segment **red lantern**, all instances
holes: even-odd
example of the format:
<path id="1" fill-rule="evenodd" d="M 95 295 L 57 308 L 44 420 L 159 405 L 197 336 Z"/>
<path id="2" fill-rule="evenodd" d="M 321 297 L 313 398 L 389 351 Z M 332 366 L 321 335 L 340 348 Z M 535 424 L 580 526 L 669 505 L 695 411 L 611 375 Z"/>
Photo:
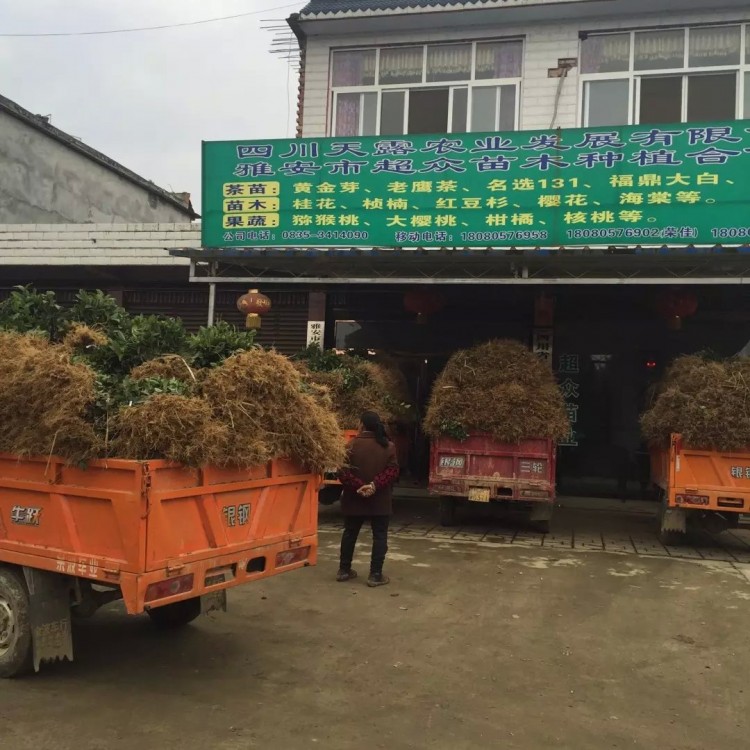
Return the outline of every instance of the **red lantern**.
<path id="1" fill-rule="evenodd" d="M 241 296 L 237 301 L 237 309 L 246 315 L 246 327 L 249 329 L 259 329 L 261 326 L 261 316 L 271 309 L 271 302 L 269 298 L 261 293 L 256 289 L 252 289 L 246 294 Z"/>
<path id="2" fill-rule="evenodd" d="M 443 309 L 445 303 L 442 297 L 438 292 L 431 290 L 414 290 L 407 292 L 404 296 L 404 307 L 406 311 L 417 315 L 417 322 L 424 325 L 428 316 L 436 313 Z"/>
<path id="3" fill-rule="evenodd" d="M 671 291 L 663 297 L 659 299 L 657 306 L 658 312 L 666 319 L 668 327 L 672 330 L 679 330 L 682 325 L 682 319 L 694 315 L 698 307 L 698 302 L 696 296 L 692 292 L 676 291 Z"/>

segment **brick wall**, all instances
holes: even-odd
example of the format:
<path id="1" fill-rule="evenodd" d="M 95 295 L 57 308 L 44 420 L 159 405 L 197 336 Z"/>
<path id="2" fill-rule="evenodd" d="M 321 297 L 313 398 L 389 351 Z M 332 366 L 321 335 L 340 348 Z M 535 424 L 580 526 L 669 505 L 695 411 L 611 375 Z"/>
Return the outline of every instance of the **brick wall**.
<path id="1" fill-rule="evenodd" d="M 144 224 L 0 224 L 0 265 L 116 265 L 120 266 L 189 265 L 189 259 L 170 257 L 169 248 L 200 247 L 200 225 L 187 223 L 155 223 Z"/>

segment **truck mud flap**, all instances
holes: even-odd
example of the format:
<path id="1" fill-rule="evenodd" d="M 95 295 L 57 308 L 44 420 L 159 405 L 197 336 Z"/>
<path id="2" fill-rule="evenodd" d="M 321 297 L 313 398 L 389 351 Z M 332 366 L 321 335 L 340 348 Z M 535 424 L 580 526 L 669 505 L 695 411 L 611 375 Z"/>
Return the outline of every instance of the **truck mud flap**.
<path id="1" fill-rule="evenodd" d="M 686 525 L 687 515 L 684 509 L 680 508 L 664 508 L 661 519 L 661 532 L 674 532 L 682 534 L 686 534 Z"/>
<path id="2" fill-rule="evenodd" d="M 73 662 L 73 648 L 70 609 L 70 585 L 68 579 L 61 575 L 32 568 L 24 567 L 23 571 L 29 593 L 29 611 L 32 634 L 34 670 L 39 671 L 40 663 L 65 658 Z"/>
<path id="3" fill-rule="evenodd" d="M 551 521 L 553 514 L 554 504 L 550 502 L 536 502 L 532 504 L 529 520 L 534 523 L 540 522 Z"/>
<path id="4" fill-rule="evenodd" d="M 200 597 L 201 602 L 201 614 L 205 615 L 211 612 L 218 611 L 226 612 L 227 608 L 227 601 L 226 590 L 222 590 L 206 594 Z"/>

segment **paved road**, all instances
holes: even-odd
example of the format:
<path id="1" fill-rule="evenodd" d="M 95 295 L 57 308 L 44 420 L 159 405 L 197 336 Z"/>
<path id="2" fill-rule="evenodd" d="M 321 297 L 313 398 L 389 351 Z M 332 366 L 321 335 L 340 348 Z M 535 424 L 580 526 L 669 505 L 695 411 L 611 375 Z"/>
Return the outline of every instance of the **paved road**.
<path id="1" fill-rule="evenodd" d="M 146 618 L 130 618 L 113 608 L 76 627 L 77 662 L 52 665 L 33 678 L 0 683 L 0 747 L 12 750 L 298 750 L 320 747 L 329 750 L 473 750 L 477 748 L 591 750 L 642 748 L 646 750 L 733 750 L 747 746 L 750 660 L 746 635 L 750 612 L 750 575 L 741 563 L 571 549 L 492 544 L 467 540 L 398 536 L 393 539 L 389 570 L 392 586 L 370 591 L 361 579 L 349 584 L 334 583 L 338 532 L 322 530 L 320 566 L 237 590 L 230 597 L 231 611 L 170 636 L 155 634 Z M 361 572 L 366 573 L 365 549 L 356 558 Z"/>

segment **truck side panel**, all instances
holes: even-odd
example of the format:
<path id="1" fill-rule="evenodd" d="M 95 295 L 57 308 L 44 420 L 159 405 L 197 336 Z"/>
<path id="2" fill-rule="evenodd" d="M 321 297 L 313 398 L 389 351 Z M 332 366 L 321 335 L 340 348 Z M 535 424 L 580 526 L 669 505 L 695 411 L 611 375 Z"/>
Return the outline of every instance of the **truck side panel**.
<path id="1" fill-rule="evenodd" d="M 46 558 L 52 562 L 52 569 L 69 574 L 81 575 L 100 570 L 139 572 L 145 565 L 146 515 L 147 508 L 143 488 L 141 463 L 127 461 L 96 462 L 87 470 L 68 466 L 56 459 L 18 457 L 14 455 L 0 454 L 0 560 L 5 551 L 27 554 Z"/>

